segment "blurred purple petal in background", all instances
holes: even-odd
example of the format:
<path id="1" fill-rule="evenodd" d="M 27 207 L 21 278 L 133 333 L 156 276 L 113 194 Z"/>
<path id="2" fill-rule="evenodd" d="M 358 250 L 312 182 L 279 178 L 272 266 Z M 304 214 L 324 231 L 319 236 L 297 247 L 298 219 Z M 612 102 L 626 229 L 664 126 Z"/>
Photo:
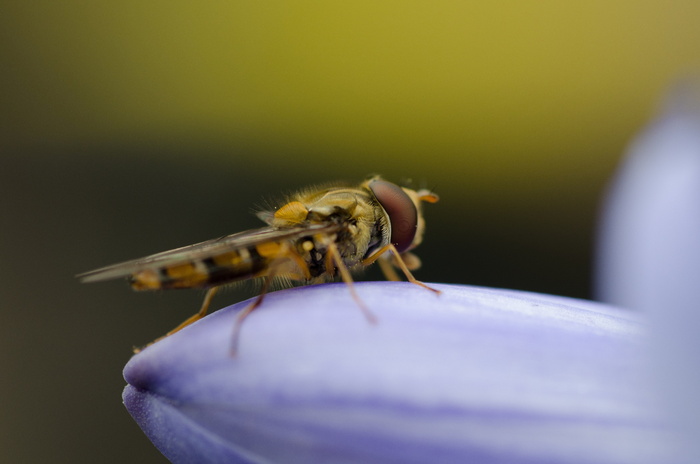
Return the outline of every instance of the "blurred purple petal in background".
<path id="1" fill-rule="evenodd" d="M 662 393 L 664 402 L 685 438 L 685 462 L 700 463 L 700 337 L 697 333 L 700 329 L 700 87 L 691 84 L 679 87 L 668 99 L 664 111 L 631 145 L 623 165 L 610 191 L 601 226 L 599 254 L 598 291 L 602 300 L 643 312 L 649 317 L 656 384 Z"/>
<path id="2" fill-rule="evenodd" d="M 648 385 L 643 341 L 645 328 L 634 313 L 584 301 L 519 292 L 460 286 L 435 285 L 444 292 L 439 296 L 409 283 L 358 283 L 359 294 L 378 315 L 379 325 L 368 325 L 343 283 L 273 292 L 243 326 L 238 358 L 227 355 L 235 316 L 245 302 L 220 311 L 135 355 L 125 369 L 127 408 L 155 444 L 172 462 L 340 462 L 617 463 L 659 462 L 663 444 Z"/>

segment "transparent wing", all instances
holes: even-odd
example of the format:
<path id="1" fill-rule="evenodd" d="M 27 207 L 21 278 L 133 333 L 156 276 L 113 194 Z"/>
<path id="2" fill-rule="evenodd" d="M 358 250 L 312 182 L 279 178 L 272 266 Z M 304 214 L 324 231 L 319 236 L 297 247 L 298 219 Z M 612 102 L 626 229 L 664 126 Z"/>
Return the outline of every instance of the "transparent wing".
<path id="1" fill-rule="evenodd" d="M 317 224 L 287 229 L 280 229 L 269 227 L 242 232 L 166 251 L 137 259 L 115 264 L 80 274 L 76 276 L 83 283 L 102 281 L 126 277 L 144 269 L 175 265 L 199 259 L 205 259 L 223 253 L 267 242 L 273 242 L 289 240 L 296 240 L 309 236 L 319 234 L 331 234 L 337 232 L 342 226 L 338 224 Z"/>

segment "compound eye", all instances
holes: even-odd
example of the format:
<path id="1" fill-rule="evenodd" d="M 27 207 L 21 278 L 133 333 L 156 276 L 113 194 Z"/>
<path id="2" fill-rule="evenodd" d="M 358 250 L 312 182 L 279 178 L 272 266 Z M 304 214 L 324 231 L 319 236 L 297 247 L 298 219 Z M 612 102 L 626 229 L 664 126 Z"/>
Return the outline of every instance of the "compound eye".
<path id="1" fill-rule="evenodd" d="M 418 214 L 416 206 L 407 193 L 397 185 L 383 180 L 374 180 L 369 183 L 368 187 L 373 193 L 380 204 L 388 214 L 391 226 L 391 242 L 396 248 L 399 253 L 406 251 L 413 242 L 417 230 L 418 218 Z"/>

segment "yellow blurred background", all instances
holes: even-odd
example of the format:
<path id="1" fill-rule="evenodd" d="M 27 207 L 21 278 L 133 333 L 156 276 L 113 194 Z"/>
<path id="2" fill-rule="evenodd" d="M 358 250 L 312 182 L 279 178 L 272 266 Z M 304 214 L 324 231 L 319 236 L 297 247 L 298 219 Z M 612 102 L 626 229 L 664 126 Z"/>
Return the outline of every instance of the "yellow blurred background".
<path id="1" fill-rule="evenodd" d="M 5 321 L 0 327 L 0 361 L 8 370 L 0 382 L 0 462 L 163 462 L 120 405 L 121 369 L 132 347 L 162 334 L 198 307 L 199 294 L 135 295 L 122 283 L 80 287 L 72 275 L 99 266 L 257 226 L 249 211 L 261 199 L 311 183 L 338 179 L 358 181 L 371 173 L 435 189 L 442 201 L 427 208 L 428 234 L 420 249 L 425 268 L 416 274 L 423 280 L 507 287 L 587 298 L 596 215 L 602 192 L 631 137 L 648 123 L 665 91 L 700 66 L 700 1 L 477 2 L 453 1 L 257 2 L 11 1 L 0 3 L 0 174 L 2 306 Z M 218 301 L 218 308 L 238 299 L 227 295 Z"/>
<path id="2" fill-rule="evenodd" d="M 250 162 L 250 151 L 266 152 L 266 163 L 319 173 L 395 169 L 397 164 L 440 184 L 476 184 L 475 190 L 491 190 L 493 183 L 507 179 L 499 190 L 535 184 L 541 189 L 584 185 L 610 167 L 625 139 L 644 122 L 657 96 L 674 78 L 698 66 L 698 2 L 551 2 L 366 2 L 174 2 L 41 2 L 5 4 L 2 22 L 6 56 L 3 77 L 4 108 L 3 139 L 6 143 L 42 142 L 47 144 L 100 143 L 116 139 L 174 140 L 198 144 L 202 139 L 234 149 L 247 148 L 247 156 L 222 155 L 233 171 L 239 162 Z"/>

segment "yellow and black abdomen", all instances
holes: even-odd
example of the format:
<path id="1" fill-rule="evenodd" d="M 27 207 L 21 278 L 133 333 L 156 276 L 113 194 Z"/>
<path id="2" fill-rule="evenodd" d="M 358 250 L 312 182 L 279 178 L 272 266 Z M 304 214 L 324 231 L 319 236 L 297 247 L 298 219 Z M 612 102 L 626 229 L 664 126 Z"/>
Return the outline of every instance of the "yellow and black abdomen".
<path id="1" fill-rule="evenodd" d="M 135 272 L 130 277 L 130 283 L 135 290 L 146 290 L 192 288 L 205 288 L 245 279 L 256 277 L 265 271 L 269 265 L 271 258 L 260 253 L 258 249 L 259 244 L 198 259 L 194 259 L 184 262 L 156 267 L 148 267 Z"/>

